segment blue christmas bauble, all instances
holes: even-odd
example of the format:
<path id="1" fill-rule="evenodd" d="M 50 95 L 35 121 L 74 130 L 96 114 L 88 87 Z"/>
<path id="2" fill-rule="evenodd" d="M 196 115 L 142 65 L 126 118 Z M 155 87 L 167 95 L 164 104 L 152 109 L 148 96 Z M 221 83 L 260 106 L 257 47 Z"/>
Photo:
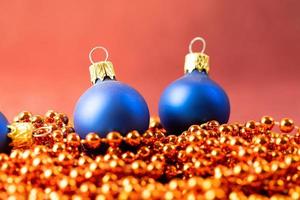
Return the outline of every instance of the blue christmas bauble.
<path id="1" fill-rule="evenodd" d="M 159 104 L 159 114 L 163 127 L 171 134 L 179 134 L 188 129 L 192 124 L 200 124 L 212 120 L 216 120 L 221 123 L 225 123 L 228 121 L 230 112 L 230 105 L 228 97 L 225 92 L 217 83 L 210 79 L 206 72 L 200 72 L 195 70 L 190 73 L 185 74 L 185 75 L 172 83 L 166 88 L 161 97 Z"/>
<path id="2" fill-rule="evenodd" d="M 77 103 L 74 114 L 74 126 L 77 133 L 83 138 L 90 132 L 97 132 L 101 137 L 105 137 L 110 131 L 117 131 L 124 135 L 130 131 L 135 130 L 139 131 L 141 133 L 148 129 L 150 118 L 148 107 L 143 97 L 133 88 L 121 82 L 114 80 L 106 80 L 102 81 L 98 81 L 80 97 Z"/>
<path id="3" fill-rule="evenodd" d="M 9 147 L 10 139 L 7 135 L 9 131 L 7 126 L 9 125 L 8 121 L 4 115 L 0 112 L 0 152 L 6 152 L 6 153 L 8 152 L 10 148 Z"/>

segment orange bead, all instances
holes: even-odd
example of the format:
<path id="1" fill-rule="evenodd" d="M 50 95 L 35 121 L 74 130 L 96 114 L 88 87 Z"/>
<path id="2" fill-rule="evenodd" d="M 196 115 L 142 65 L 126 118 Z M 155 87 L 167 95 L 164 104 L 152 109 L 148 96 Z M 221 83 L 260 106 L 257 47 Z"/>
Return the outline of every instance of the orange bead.
<path id="1" fill-rule="evenodd" d="M 122 137 L 120 133 L 118 132 L 112 132 L 108 133 L 106 137 L 107 139 L 108 144 L 113 147 L 117 147 L 121 144 L 122 140 Z"/>
<path id="2" fill-rule="evenodd" d="M 77 190 L 76 189 L 76 184 L 75 180 L 66 176 L 65 176 L 59 180 L 57 184 L 61 191 L 69 192 Z"/>
<path id="3" fill-rule="evenodd" d="M 58 154 L 57 161 L 60 163 L 58 164 L 67 165 L 72 165 L 73 161 L 72 156 L 69 154 L 65 152 L 62 152 Z"/>
<path id="4" fill-rule="evenodd" d="M 32 115 L 32 113 L 27 111 L 22 111 L 24 112 L 19 113 L 17 117 L 17 120 L 20 122 L 30 122 Z"/>
<path id="5" fill-rule="evenodd" d="M 75 129 L 73 127 L 69 126 L 65 126 L 63 127 L 62 127 L 61 131 L 63 132 L 64 136 L 66 136 L 70 133 L 75 133 Z"/>
<path id="6" fill-rule="evenodd" d="M 4 153 L 0 153 L 0 163 L 2 163 L 8 160 L 9 159 L 8 155 Z"/>
<path id="7" fill-rule="evenodd" d="M 98 187 L 94 186 L 96 185 L 90 182 L 85 182 L 81 184 L 79 189 L 82 194 L 90 196 L 94 194 L 96 192 L 97 188 Z"/>
<path id="8" fill-rule="evenodd" d="M 166 141 L 164 142 L 175 144 L 177 143 L 177 136 L 173 135 L 168 135 L 164 140 Z"/>
<path id="9" fill-rule="evenodd" d="M 202 124 L 201 123 L 200 128 L 203 129 L 208 130 L 208 124 L 206 123 Z"/>
<path id="10" fill-rule="evenodd" d="M 191 157 L 192 156 L 199 152 L 200 150 L 200 148 L 195 144 L 190 144 L 192 145 L 187 146 L 185 151 L 187 156 Z"/>
<path id="11" fill-rule="evenodd" d="M 161 152 L 164 146 L 164 145 L 161 141 L 158 141 L 154 142 L 154 143 L 152 147 L 155 152 Z"/>
<path id="12" fill-rule="evenodd" d="M 58 153 L 63 152 L 66 148 L 65 144 L 61 142 L 57 142 L 56 144 L 55 142 L 52 148 L 52 152 L 54 153 Z"/>
<path id="13" fill-rule="evenodd" d="M 294 121 L 291 119 L 287 118 L 283 118 L 280 122 L 280 130 L 285 133 L 289 133 L 293 131 L 294 127 Z"/>
<path id="14" fill-rule="evenodd" d="M 149 157 L 151 152 L 150 149 L 148 147 L 144 146 L 142 147 L 138 150 L 138 156 L 142 159 L 144 159 L 148 157 L 148 155 Z"/>
<path id="15" fill-rule="evenodd" d="M 68 116 L 62 113 L 59 113 L 55 115 L 54 118 L 54 119 L 56 123 L 61 125 L 61 127 L 65 125 L 68 125 L 69 121 L 69 120 Z"/>
<path id="16" fill-rule="evenodd" d="M 46 153 L 48 152 L 47 147 L 42 145 L 36 145 L 38 146 L 34 146 L 33 151 L 34 155 L 36 155 Z"/>
<path id="17" fill-rule="evenodd" d="M 176 151 L 176 146 L 172 144 L 167 144 L 163 147 L 163 151 L 162 151 L 164 155 L 168 156 L 166 157 L 172 157 L 177 155 L 175 155 Z"/>
<path id="18" fill-rule="evenodd" d="M 235 136 L 239 133 L 240 129 L 239 125 L 237 124 L 231 124 L 232 130 L 232 135 Z"/>
<path id="19" fill-rule="evenodd" d="M 22 151 L 17 149 L 15 150 L 13 150 L 10 155 L 10 158 L 15 159 L 20 159 L 22 156 Z"/>
<path id="20" fill-rule="evenodd" d="M 180 162 L 186 162 L 188 158 L 186 151 L 182 150 L 181 149 L 178 153 L 177 157 Z"/>
<path id="21" fill-rule="evenodd" d="M 132 146 L 136 146 L 140 144 L 140 139 L 141 141 L 140 134 L 137 132 L 139 131 L 132 131 L 130 132 L 126 135 L 125 142 L 128 144 Z"/>
<path id="22" fill-rule="evenodd" d="M 102 178 L 102 183 L 106 183 L 113 182 L 117 181 L 118 177 L 118 176 L 112 173 L 106 173 Z"/>
<path id="23" fill-rule="evenodd" d="M 165 138 L 165 134 L 161 131 L 156 131 L 155 133 L 155 137 L 157 140 L 161 140 Z"/>
<path id="24" fill-rule="evenodd" d="M 118 159 L 114 159 L 110 161 L 109 162 L 109 166 L 110 168 L 113 173 L 122 173 L 124 169 L 125 163 L 123 160 L 116 158 Z"/>
<path id="25" fill-rule="evenodd" d="M 130 163 L 134 161 L 135 159 L 135 154 L 131 152 L 126 152 L 122 154 L 122 158 L 126 163 Z"/>
<path id="26" fill-rule="evenodd" d="M 179 137 L 181 136 L 185 137 L 191 135 L 192 133 L 188 131 L 183 131 Z M 193 134 L 194 134 L 194 133 L 193 132 Z"/>
<path id="27" fill-rule="evenodd" d="M 186 136 L 182 136 L 182 135 L 178 137 L 177 140 L 177 145 L 183 148 L 188 145 L 188 138 Z"/>
<path id="28" fill-rule="evenodd" d="M 148 145 L 152 144 L 155 140 L 154 133 L 149 130 L 148 130 L 143 134 L 143 138 L 142 139 L 145 144 Z"/>
<path id="29" fill-rule="evenodd" d="M 202 129 L 201 128 L 199 125 L 193 125 L 189 127 L 188 131 L 192 133 L 196 133 L 195 134 Z"/>
<path id="30" fill-rule="evenodd" d="M 84 166 L 92 162 L 93 160 L 89 157 L 84 155 L 80 157 L 79 157 L 77 161 L 78 166 Z"/>
<path id="31" fill-rule="evenodd" d="M 158 178 L 163 174 L 163 170 L 164 164 L 162 162 L 156 161 L 155 162 L 149 163 L 147 166 L 147 172 L 151 175 L 149 176 L 156 179 Z"/>
<path id="32" fill-rule="evenodd" d="M 268 116 L 265 116 L 261 118 L 261 123 L 266 130 L 270 130 L 274 127 L 275 123 L 274 119 L 272 117 Z"/>
<path id="33" fill-rule="evenodd" d="M 214 120 L 210 121 L 207 123 L 208 128 L 212 130 L 213 130 L 217 129 L 220 125 L 218 121 Z"/>
<path id="34" fill-rule="evenodd" d="M 48 110 L 45 114 L 45 123 L 54 123 L 55 121 L 55 119 L 54 119 L 57 114 L 56 112 L 52 110 Z"/>
<path id="35" fill-rule="evenodd" d="M 81 142 L 80 144 L 80 138 L 78 134 L 74 133 L 70 133 L 69 135 L 68 133 L 66 140 L 67 138 L 67 143 L 69 146 L 76 147 L 80 146 Z"/>
<path id="36" fill-rule="evenodd" d="M 98 134 L 94 133 L 90 133 L 86 136 L 85 143 L 89 148 L 95 149 L 99 147 L 101 142 L 101 139 Z"/>
<path id="37" fill-rule="evenodd" d="M 52 137 L 55 143 L 56 142 L 62 142 L 64 138 L 64 136 L 61 130 L 55 130 L 54 132 L 53 130 Z"/>
<path id="38" fill-rule="evenodd" d="M 138 161 L 134 161 L 131 165 L 131 169 L 133 170 L 134 174 L 139 175 L 141 175 L 145 173 L 147 169 L 146 170 L 147 166 L 145 162 L 141 160 L 136 160 Z"/>
<path id="39" fill-rule="evenodd" d="M 202 143 L 203 140 L 202 140 L 201 136 L 197 135 L 189 135 L 188 137 L 188 141 L 189 143 L 198 144 Z"/>
<path id="40" fill-rule="evenodd" d="M 109 155 L 117 156 L 117 157 L 122 154 L 122 152 L 119 147 L 114 147 L 110 146 L 107 150 L 106 154 L 111 154 Z"/>
<path id="41" fill-rule="evenodd" d="M 170 179 L 173 178 L 177 176 L 177 172 L 178 172 L 176 167 L 173 165 L 167 165 L 166 167 L 165 174 L 169 180 Z"/>
<path id="42" fill-rule="evenodd" d="M 39 115 L 35 115 L 31 117 L 30 120 L 31 122 L 34 126 L 36 128 L 42 127 L 44 123 L 43 117 Z"/>
<path id="43" fill-rule="evenodd" d="M 222 134 L 230 134 L 233 130 L 231 126 L 224 124 L 225 125 L 221 125 L 219 128 L 219 132 Z"/>
<path id="44" fill-rule="evenodd" d="M 151 159 L 152 162 L 157 161 L 159 161 L 165 163 L 166 160 L 164 155 L 162 154 L 156 154 L 152 156 Z"/>
<path id="45" fill-rule="evenodd" d="M 251 120 L 252 121 L 248 121 L 245 125 L 245 127 L 251 131 L 257 131 L 258 129 L 258 125 L 255 121 Z"/>
<path id="46" fill-rule="evenodd" d="M 196 171 L 194 166 L 193 163 L 189 162 L 185 163 L 184 162 L 183 168 L 183 172 L 186 178 L 190 178 L 190 177 L 194 176 L 194 175 Z"/>

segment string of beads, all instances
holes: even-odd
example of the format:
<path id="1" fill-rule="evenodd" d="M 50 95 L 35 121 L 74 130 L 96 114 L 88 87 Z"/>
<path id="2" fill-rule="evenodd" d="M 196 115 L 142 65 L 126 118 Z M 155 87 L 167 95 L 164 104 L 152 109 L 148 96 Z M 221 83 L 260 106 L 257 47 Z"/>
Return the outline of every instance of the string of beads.
<path id="1" fill-rule="evenodd" d="M 299 127 L 295 126 L 293 120 L 285 118 L 277 122 L 271 117 L 263 117 L 259 122 L 249 121 L 244 124 L 238 123 L 225 124 L 221 125 L 214 121 L 199 125 L 193 125 L 179 136 L 167 135 L 157 118 L 152 118 L 149 129 L 144 133 L 133 131 L 124 136 L 117 132 L 110 132 L 106 138 L 101 138 L 95 133 L 91 133 L 82 139 L 76 134 L 66 115 L 52 111 L 48 111 L 45 116 L 33 115 L 29 112 L 22 112 L 15 119 L 11 126 L 11 133 L 13 149 L 10 155 L 0 153 L 0 199 L 95 199 L 99 200 L 108 199 L 228 199 L 236 200 L 241 199 L 300 199 L 300 134 Z M 29 124 L 32 128 L 24 129 L 22 135 L 28 136 L 21 139 L 20 134 L 17 130 L 20 124 Z"/>

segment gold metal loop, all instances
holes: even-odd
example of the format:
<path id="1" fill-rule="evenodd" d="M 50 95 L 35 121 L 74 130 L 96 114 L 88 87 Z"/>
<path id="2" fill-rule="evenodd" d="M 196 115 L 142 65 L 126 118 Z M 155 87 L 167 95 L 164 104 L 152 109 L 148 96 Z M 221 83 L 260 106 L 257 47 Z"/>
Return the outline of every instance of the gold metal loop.
<path id="1" fill-rule="evenodd" d="M 192 39 L 189 45 L 189 51 L 190 53 L 194 53 L 193 50 L 193 44 L 197 41 L 201 41 L 202 43 L 202 50 L 199 52 L 203 53 L 204 53 L 204 52 L 206 48 L 206 44 L 205 40 L 201 37 L 194 37 L 196 38 Z"/>
<path id="2" fill-rule="evenodd" d="M 43 129 L 47 130 L 47 132 L 42 134 L 33 134 L 33 137 L 44 137 L 50 134 L 51 132 L 51 128 L 49 127 L 41 127 L 36 130 L 42 130 Z"/>
<path id="3" fill-rule="evenodd" d="M 106 56 L 104 61 L 106 62 L 108 59 L 109 55 L 108 51 L 105 47 L 99 46 L 94 47 L 90 52 L 89 55 L 90 62 L 93 64 L 95 64 L 95 63 L 92 57 L 94 56 L 92 56 L 95 50 L 100 49 L 104 51 Z"/>

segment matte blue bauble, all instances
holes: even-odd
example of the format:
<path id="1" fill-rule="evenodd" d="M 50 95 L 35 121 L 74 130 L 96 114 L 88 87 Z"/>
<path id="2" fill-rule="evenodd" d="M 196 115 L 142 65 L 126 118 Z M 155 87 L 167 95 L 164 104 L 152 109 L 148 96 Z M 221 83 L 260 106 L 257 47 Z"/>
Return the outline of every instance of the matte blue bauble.
<path id="1" fill-rule="evenodd" d="M 0 112 L 0 152 L 6 152 L 6 153 L 8 152 L 10 148 L 9 147 L 10 139 L 7 135 L 9 131 L 7 126 L 9 125 L 8 121 L 4 115 Z"/>
<path id="2" fill-rule="evenodd" d="M 76 132 L 83 138 L 90 132 L 97 132 L 101 137 L 105 137 L 110 131 L 117 131 L 124 135 L 133 130 L 136 130 L 142 133 L 148 129 L 150 117 L 148 107 L 142 96 L 133 88 L 125 84 L 115 80 L 106 80 L 102 81 L 99 81 L 84 93 L 77 102 L 74 115 L 74 124 Z"/>
<path id="3" fill-rule="evenodd" d="M 194 70 L 175 81 L 166 88 L 161 97 L 159 104 L 159 114 L 163 127 L 167 130 L 169 134 L 179 134 L 188 129 L 192 124 L 200 124 L 212 120 L 216 120 L 221 123 L 225 123 L 228 121 L 230 113 L 230 105 L 228 97 L 222 88 L 217 83 L 210 79 L 206 72 L 201 72 Z"/>

